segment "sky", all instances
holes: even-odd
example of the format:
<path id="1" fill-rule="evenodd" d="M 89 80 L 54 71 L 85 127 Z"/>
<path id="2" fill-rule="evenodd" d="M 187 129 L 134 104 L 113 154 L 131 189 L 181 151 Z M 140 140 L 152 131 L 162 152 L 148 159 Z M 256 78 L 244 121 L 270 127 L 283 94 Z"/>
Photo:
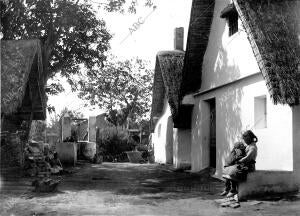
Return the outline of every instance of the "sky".
<path id="1" fill-rule="evenodd" d="M 154 70 L 155 58 L 157 52 L 165 50 L 174 50 L 174 29 L 177 27 L 184 27 L 184 31 L 185 35 L 184 39 L 186 43 L 191 7 L 192 0 L 157 0 L 156 7 L 155 9 L 146 7 L 137 7 L 137 14 L 126 15 L 115 13 L 111 13 L 100 11 L 99 10 L 97 15 L 105 20 L 110 33 L 114 36 L 111 41 L 111 53 L 121 59 L 129 59 L 137 56 L 138 57 L 150 61 Z M 55 78 L 62 80 L 65 90 L 66 91 L 56 96 L 50 96 L 47 103 L 55 107 L 57 115 L 65 107 L 83 113 L 84 117 L 95 116 L 104 112 L 98 107 L 84 106 L 85 102 L 78 98 L 74 92 L 72 92 L 66 81 L 59 77 Z M 51 115 L 47 114 L 47 123 L 53 117 L 54 113 Z"/>

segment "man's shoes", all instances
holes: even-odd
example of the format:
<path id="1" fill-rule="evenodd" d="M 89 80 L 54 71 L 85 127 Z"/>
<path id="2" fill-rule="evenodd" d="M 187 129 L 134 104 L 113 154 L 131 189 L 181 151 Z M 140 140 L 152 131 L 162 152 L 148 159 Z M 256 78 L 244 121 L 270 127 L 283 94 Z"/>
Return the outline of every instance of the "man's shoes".
<path id="1" fill-rule="evenodd" d="M 226 197 L 228 198 L 233 197 L 238 193 L 233 192 L 229 192 Z"/>
<path id="2" fill-rule="evenodd" d="M 229 192 L 230 191 L 225 191 L 227 190 L 223 191 L 220 195 L 220 196 L 224 196 L 228 194 Z"/>

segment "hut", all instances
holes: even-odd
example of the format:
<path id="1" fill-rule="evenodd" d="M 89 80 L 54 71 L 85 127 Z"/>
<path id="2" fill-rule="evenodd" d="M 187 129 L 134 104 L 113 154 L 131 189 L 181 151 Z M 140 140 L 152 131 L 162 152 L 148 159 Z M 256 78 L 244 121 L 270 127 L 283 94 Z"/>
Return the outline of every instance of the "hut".
<path id="1" fill-rule="evenodd" d="M 1 166 L 15 166 L 22 165 L 24 142 L 28 138 L 31 122 L 33 120 L 45 120 L 46 116 L 46 99 L 44 87 L 45 83 L 45 76 L 43 73 L 43 66 L 41 44 L 39 40 L 20 40 L 16 41 L 10 40 L 6 41 L 4 39 L 1 43 Z"/>
<path id="2" fill-rule="evenodd" d="M 261 193 L 284 192 L 296 190 L 297 184 L 300 180 L 300 108 L 299 104 L 300 84 L 300 46 L 299 42 L 300 32 L 300 2 L 296 0 L 258 0 L 226 0 L 222 1 L 206 0 L 193 0 L 180 92 L 181 101 L 179 106 L 193 105 L 192 113 L 182 114 L 191 118 L 191 137 L 191 172 L 198 172 L 208 167 L 215 169 L 214 177 L 221 178 L 225 160 L 233 144 L 244 130 L 251 129 L 258 137 L 258 155 L 256 163 L 257 171 L 249 175 L 247 182 L 240 185 L 239 193 L 241 197 Z"/>
<path id="3" fill-rule="evenodd" d="M 176 28 L 175 31 L 174 46 L 175 44 L 174 50 L 170 51 L 162 51 L 157 53 L 153 87 L 152 106 L 151 111 L 152 145 L 154 149 L 155 162 L 173 164 L 177 168 L 183 165 L 185 166 L 190 164 L 190 142 L 186 142 L 186 140 L 181 138 L 189 135 L 189 131 L 185 129 L 189 123 L 190 118 L 187 118 L 179 113 L 186 113 L 190 106 L 186 105 L 179 107 L 180 101 L 180 84 L 182 80 L 182 71 L 184 58 L 185 54 L 183 50 L 183 28 Z"/>

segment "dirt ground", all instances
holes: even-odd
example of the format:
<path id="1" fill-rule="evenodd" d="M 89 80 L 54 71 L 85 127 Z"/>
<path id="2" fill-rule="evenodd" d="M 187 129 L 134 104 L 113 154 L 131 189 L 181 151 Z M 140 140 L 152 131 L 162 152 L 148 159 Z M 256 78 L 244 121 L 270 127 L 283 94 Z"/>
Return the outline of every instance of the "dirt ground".
<path id="1" fill-rule="evenodd" d="M 300 195 L 285 197 L 273 197 L 273 199 L 266 199 L 261 201 L 253 200 L 241 203 L 241 207 L 236 209 L 228 208 L 223 208 L 217 205 L 214 199 L 219 199 L 218 194 L 222 191 L 223 183 L 204 174 L 201 175 L 182 172 L 175 172 L 167 166 L 155 164 L 106 163 L 100 165 L 83 163 L 73 168 L 74 173 L 62 176 L 63 180 L 59 186 L 58 191 L 54 193 L 38 193 L 32 192 L 31 181 L 34 179 L 21 177 L 16 172 L 12 174 L 2 173 L 2 181 L 0 203 L 0 215 L 19 215 L 23 216 L 36 215 L 128 215 L 226 215 L 234 216 L 237 215 L 267 215 L 271 216 L 282 215 L 300 215 Z"/>

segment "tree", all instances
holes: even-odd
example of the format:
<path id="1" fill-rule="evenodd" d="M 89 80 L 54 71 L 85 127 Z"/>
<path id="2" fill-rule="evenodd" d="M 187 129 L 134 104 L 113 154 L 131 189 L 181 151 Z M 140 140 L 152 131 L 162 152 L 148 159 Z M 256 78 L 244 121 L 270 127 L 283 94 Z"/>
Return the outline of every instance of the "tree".
<path id="1" fill-rule="evenodd" d="M 122 110 L 112 109 L 107 112 L 109 113 L 106 113 L 106 120 L 111 123 L 117 128 L 119 126 L 124 126 L 126 122 L 126 117 L 127 119 L 126 113 L 122 112 Z"/>
<path id="2" fill-rule="evenodd" d="M 45 141 L 45 135 L 46 125 L 45 121 L 37 120 L 36 121 L 32 121 L 29 135 L 29 139 L 37 141 Z"/>
<path id="3" fill-rule="evenodd" d="M 129 60 L 121 61 L 113 59 L 105 63 L 102 69 L 93 73 L 92 76 L 83 77 L 79 83 L 80 85 L 80 91 L 79 95 L 82 99 L 89 100 L 92 105 L 97 105 L 101 108 L 107 110 L 112 123 L 116 126 L 116 123 L 120 124 L 129 118 L 134 121 L 143 119 L 149 117 L 149 113 L 151 104 L 152 82 L 153 78 L 153 70 L 149 70 L 149 62 L 136 58 Z"/>
<path id="4" fill-rule="evenodd" d="M 74 74 L 80 74 L 80 65 L 83 65 L 89 73 L 93 68 L 102 66 L 106 59 L 106 52 L 109 48 L 109 42 L 112 37 L 108 31 L 104 19 L 97 18 L 93 4 L 96 4 L 105 10 L 113 12 L 118 11 L 124 11 L 126 0 L 103 0 L 102 2 L 89 0 L 16 0 L 12 1 L 6 0 L 0 0 L 1 20 L 1 30 L 3 34 L 3 39 L 27 39 L 38 38 L 42 40 L 43 46 L 44 71 L 47 71 L 44 77 L 45 81 L 59 73 L 66 78 L 73 88 L 76 88 L 76 83 L 72 78 Z M 55 94 L 64 90 L 59 83 L 55 83 L 47 88 L 47 92 L 51 94 Z M 134 13 L 137 4 L 137 0 L 132 0 L 127 10 Z M 152 6 L 152 0 L 145 0 L 145 5 Z"/>
<path id="5" fill-rule="evenodd" d="M 79 64 L 84 64 L 86 68 L 90 69 L 95 66 L 100 66 L 105 59 L 105 53 L 108 49 L 111 36 L 108 32 L 104 21 L 96 18 L 95 12 L 90 4 L 83 2 L 67 0 L 29 0 L 25 1 L 11 1 L 3 8 L 4 12 L 1 9 L 1 23 L 3 27 L 3 39 L 23 39 L 38 38 L 42 39 L 43 45 L 43 53 L 45 61 L 45 66 L 46 72 L 45 80 L 53 76 L 58 72 L 72 81 L 70 77 L 73 74 L 79 73 Z"/>

